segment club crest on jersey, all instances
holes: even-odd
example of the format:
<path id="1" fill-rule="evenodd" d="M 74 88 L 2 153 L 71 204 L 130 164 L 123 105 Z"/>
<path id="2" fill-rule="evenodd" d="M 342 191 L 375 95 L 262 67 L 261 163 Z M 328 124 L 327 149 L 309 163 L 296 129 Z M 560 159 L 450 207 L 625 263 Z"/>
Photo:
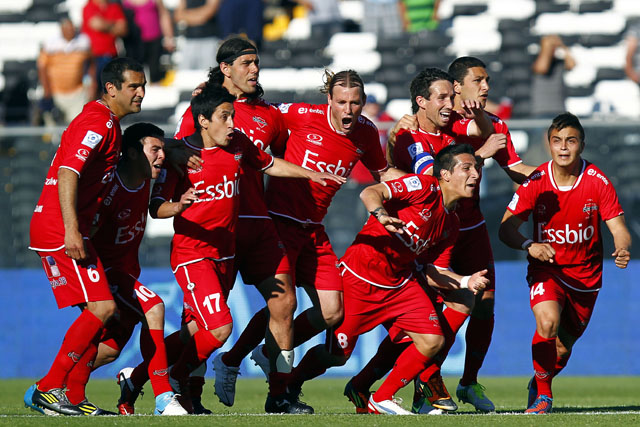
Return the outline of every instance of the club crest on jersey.
<path id="1" fill-rule="evenodd" d="M 583 211 L 586 215 L 585 214 L 586 218 L 590 218 L 594 213 L 598 211 L 598 205 L 591 199 L 589 199 L 585 204 L 583 207 Z"/>
<path id="2" fill-rule="evenodd" d="M 322 143 L 323 137 L 317 134 L 315 134 L 311 133 L 307 135 L 307 141 L 315 145 L 322 146 Z"/>
<path id="3" fill-rule="evenodd" d="M 95 132 L 88 130 L 82 141 L 82 145 L 84 145 L 92 149 L 101 141 L 103 137 L 99 134 Z"/>
<path id="4" fill-rule="evenodd" d="M 238 162 L 240 162 L 242 158 L 243 154 L 240 152 L 238 152 L 234 154 L 234 160 Z"/>
<path id="5" fill-rule="evenodd" d="M 119 220 L 123 220 L 127 218 L 131 215 L 131 209 L 128 209 L 128 208 L 118 213 L 117 217 Z"/>
<path id="6" fill-rule="evenodd" d="M 422 184 L 420 180 L 417 176 L 410 176 L 412 177 L 403 178 L 403 181 L 406 187 L 408 192 L 416 191 L 422 189 Z"/>
<path id="7" fill-rule="evenodd" d="M 258 116 L 254 116 L 253 119 L 254 122 L 258 124 L 258 125 L 261 129 L 267 126 L 267 122 L 262 118 Z"/>

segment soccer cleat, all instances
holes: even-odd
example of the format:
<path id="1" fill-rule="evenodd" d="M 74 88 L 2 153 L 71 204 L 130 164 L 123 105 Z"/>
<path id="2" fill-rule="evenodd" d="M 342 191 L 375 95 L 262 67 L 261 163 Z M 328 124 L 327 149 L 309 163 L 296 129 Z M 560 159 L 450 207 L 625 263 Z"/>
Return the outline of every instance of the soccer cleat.
<path id="1" fill-rule="evenodd" d="M 24 401 L 25 407 L 29 408 L 40 413 L 45 415 L 56 416 L 60 415 L 60 414 L 49 409 L 39 407 L 34 404 L 32 398 L 33 393 L 37 386 L 34 384 L 27 389 L 24 395 Z"/>
<path id="2" fill-rule="evenodd" d="M 545 395 L 539 395 L 535 400 L 532 405 L 525 410 L 525 414 L 546 414 L 552 412 L 552 405 L 553 399 Z"/>
<path id="3" fill-rule="evenodd" d="M 447 412 L 441 409 L 437 408 L 430 405 L 427 399 L 423 399 L 420 404 L 416 404 L 416 402 L 413 404 L 411 412 L 416 414 L 429 415 L 441 415 Z"/>
<path id="4" fill-rule="evenodd" d="M 213 361 L 213 368 L 215 372 L 214 392 L 218 397 L 221 403 L 227 406 L 233 406 L 235 397 L 235 390 L 237 377 L 239 374 L 239 367 L 228 366 L 221 360 L 224 352 L 218 354 Z"/>
<path id="5" fill-rule="evenodd" d="M 171 370 L 168 377 L 169 381 L 174 393 L 178 396 L 178 400 L 181 406 L 189 413 L 195 413 L 192 405 L 191 396 L 189 388 L 189 377 L 178 379 L 171 376 Z"/>
<path id="6" fill-rule="evenodd" d="M 213 412 L 202 405 L 200 397 L 192 397 L 191 400 L 192 405 L 193 409 L 193 414 L 198 415 L 209 415 L 213 413 Z"/>
<path id="7" fill-rule="evenodd" d="M 456 395 L 459 400 L 465 403 L 468 403 L 473 405 L 477 411 L 486 412 L 490 412 L 495 411 L 495 406 L 488 397 L 484 394 L 485 387 L 476 382 L 467 386 L 463 386 L 459 383 L 456 391 Z"/>
<path id="8" fill-rule="evenodd" d="M 179 415 L 188 415 L 188 412 L 182 407 L 178 401 L 179 395 L 172 392 L 166 392 L 156 396 L 155 402 L 156 400 L 156 406 L 154 411 L 154 415 L 172 416 Z"/>
<path id="9" fill-rule="evenodd" d="M 417 413 L 424 413 L 419 410 L 430 410 L 429 407 L 435 408 L 448 411 L 456 411 L 458 407 L 451 397 L 447 389 L 439 372 L 429 379 L 426 383 L 421 381 L 419 377 L 414 380 L 414 394 L 413 399 L 412 412 Z"/>
<path id="10" fill-rule="evenodd" d="M 270 413 L 300 414 L 313 414 L 314 410 L 312 407 L 301 401 L 294 395 L 290 393 L 286 393 L 276 396 L 268 395 L 265 404 L 265 412 Z"/>
<path id="11" fill-rule="evenodd" d="M 85 414 L 79 409 L 70 403 L 67 397 L 62 389 L 57 388 L 44 392 L 40 391 L 36 386 L 31 394 L 32 404 L 43 409 L 46 409 L 63 415 L 77 416 Z"/>
<path id="12" fill-rule="evenodd" d="M 259 366 L 262 370 L 267 378 L 268 378 L 271 371 L 270 365 L 268 357 L 263 353 L 264 348 L 263 344 L 255 348 L 252 352 L 250 357 L 255 363 L 255 365 Z"/>
<path id="13" fill-rule="evenodd" d="M 121 394 L 117 404 L 118 412 L 122 415 L 131 415 L 135 413 L 134 405 L 136 400 L 139 395 L 143 394 L 142 389 L 135 388 L 130 378 L 132 371 L 133 373 L 134 368 L 126 367 L 119 372 L 117 376 L 117 384 L 120 386 Z"/>
<path id="14" fill-rule="evenodd" d="M 96 405 L 92 403 L 86 399 L 74 407 L 78 408 L 81 412 L 82 410 L 83 415 L 90 416 L 113 416 L 117 415 L 117 413 L 105 410 L 100 408 Z"/>
<path id="15" fill-rule="evenodd" d="M 364 414 L 368 413 L 367 403 L 371 394 L 368 390 L 364 391 L 355 389 L 352 383 L 351 379 L 346 385 L 344 390 L 344 394 L 354 405 L 356 409 L 356 414 Z"/>
<path id="16" fill-rule="evenodd" d="M 534 375 L 529 382 L 528 387 L 527 385 L 528 393 L 528 397 L 527 408 L 531 407 L 536 399 L 537 397 L 538 391 L 537 386 L 537 382 Z"/>
<path id="17" fill-rule="evenodd" d="M 373 393 L 368 400 L 368 412 L 375 414 L 398 415 L 416 415 L 411 412 L 404 409 L 399 405 L 399 401 L 396 399 L 389 400 L 385 400 L 377 403 L 374 399 Z"/>

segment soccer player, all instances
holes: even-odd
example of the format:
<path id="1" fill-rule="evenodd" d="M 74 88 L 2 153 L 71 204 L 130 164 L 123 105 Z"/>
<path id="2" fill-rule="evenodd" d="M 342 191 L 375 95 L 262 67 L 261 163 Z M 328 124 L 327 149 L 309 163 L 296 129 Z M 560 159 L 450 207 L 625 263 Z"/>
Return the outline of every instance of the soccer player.
<path id="1" fill-rule="evenodd" d="M 244 168 L 240 181 L 243 192 L 240 202 L 236 239 L 235 269 L 240 272 L 244 283 L 255 284 L 267 303 L 267 309 L 260 312 L 261 322 L 269 322 L 265 338 L 270 368 L 270 395 L 282 395 L 284 384 L 282 377 L 291 371 L 294 356 L 293 349 L 293 315 L 296 306 L 295 291 L 292 282 L 289 263 L 264 201 L 263 174 L 251 168 Z M 263 91 L 259 83 L 259 58 L 257 50 L 253 43 L 243 37 L 232 37 L 222 43 L 217 53 L 218 67 L 211 68 L 208 80 L 210 84 L 225 87 L 236 99 L 234 103 L 234 123 L 260 150 L 265 150 L 273 143 L 282 145 L 289 134 L 278 109 L 262 99 Z M 251 346 L 245 351 L 242 338 L 232 351 L 218 353 L 213 362 L 216 374 L 215 393 L 223 404 L 232 407 L 235 397 L 235 384 L 242 358 L 256 346 Z M 190 107 L 181 118 L 175 138 L 183 138 L 196 132 Z M 192 373 L 190 384 L 192 400 L 200 389 L 194 389 L 196 378 Z"/>
<path id="2" fill-rule="evenodd" d="M 584 332 L 589 322 L 602 283 L 603 247 L 599 220 L 604 221 L 613 236 L 615 249 L 612 255 L 617 268 L 626 268 L 630 259 L 631 236 L 625 224 L 623 211 L 611 182 L 596 166 L 581 158 L 585 143 L 585 133 L 579 119 L 571 113 L 563 113 L 554 118 L 547 132 L 552 160 L 543 164 L 519 187 L 508 206 L 499 231 L 499 237 L 509 247 L 527 252 L 529 264 L 527 278 L 530 289 L 530 305 L 537 323 L 532 342 L 532 354 L 535 373 L 529 385 L 529 402 L 525 413 L 542 414 L 551 412 L 553 399 L 551 387 L 552 379 L 566 366 L 575 342 Z M 532 215 L 534 235 L 529 239 L 519 232 L 519 227 Z"/>
<path id="3" fill-rule="evenodd" d="M 345 364 L 355 346 L 358 336 L 381 324 L 386 327 L 393 341 L 399 341 L 408 336 L 413 342 L 399 356 L 393 369 L 381 386 L 368 400 L 368 413 L 411 414 L 393 401 L 393 394 L 420 373 L 442 346 L 444 341 L 438 316 L 430 299 L 418 283 L 413 273 L 413 261 L 421 257 L 440 269 L 447 269 L 451 250 L 457 237 L 458 221 L 452 210 L 458 200 L 472 195 L 478 176 L 472 148 L 466 144 L 446 147 L 435 158 L 434 173 L 438 178 L 425 175 L 408 175 L 402 178 L 367 187 L 360 196 L 371 217 L 341 259 L 339 266 L 343 280 L 345 316 L 342 322 L 329 337 L 326 344 L 313 347 L 293 371 L 294 387 L 301 388 L 302 382 L 322 374 L 328 367 Z M 458 286 L 478 293 L 486 284 L 485 271 L 467 277 L 455 276 Z"/>
<path id="4" fill-rule="evenodd" d="M 156 181 L 150 207 L 151 216 L 163 218 L 174 217 L 174 235 L 171 251 L 171 266 L 184 295 L 184 318 L 192 338 L 171 370 L 171 377 L 179 382 L 181 390 L 191 371 L 207 360 L 211 353 L 223 345 L 231 332 L 232 320 L 226 300 L 234 282 L 235 232 L 241 194 L 238 182 L 240 174 L 249 166 L 273 176 L 306 178 L 322 186 L 330 180 L 340 184 L 346 180 L 334 174 L 310 171 L 281 159 L 274 158 L 257 147 L 241 132 L 234 130 L 233 107 L 234 97 L 223 87 L 207 84 L 201 92 L 191 100 L 191 105 L 197 132 L 184 140 L 185 144 L 200 154 L 202 165 L 199 169 L 186 169 L 182 178 L 168 170 L 166 176 Z M 269 394 L 265 408 L 277 408 L 279 412 L 310 412 L 307 408 L 289 403 L 286 391 L 284 386 L 280 395 Z M 186 191 L 189 196 L 189 204 L 180 196 Z"/>
<path id="5" fill-rule="evenodd" d="M 34 211 L 30 229 L 30 249 L 35 250 L 41 258 L 44 270 L 50 283 L 59 308 L 78 306 L 83 312 L 68 329 L 61 347 L 48 373 L 25 393 L 25 404 L 35 409 L 47 410 L 66 415 L 99 415 L 105 412 L 89 402 L 84 395 L 84 388 L 70 387 L 64 392 L 65 385 L 73 384 L 76 375 L 84 376 L 83 367 L 93 362 L 104 325 L 116 309 L 102 264 L 88 238 L 92 221 L 104 196 L 103 192 L 111 179 L 121 151 L 121 133 L 119 120 L 126 115 L 140 111 L 146 83 L 142 65 L 128 58 L 117 58 L 108 63 L 102 71 L 103 97 L 86 104 L 81 114 L 76 117 L 62 135 L 62 139 L 46 178 L 44 188 Z"/>
<path id="6" fill-rule="evenodd" d="M 93 370 L 116 359 L 130 338 L 136 323 L 143 322 L 140 335 L 140 346 L 143 357 L 147 363 L 149 376 L 156 399 L 155 415 L 186 415 L 187 411 L 180 406 L 168 380 L 168 367 L 164 336 L 164 303 L 160 297 L 137 280 L 140 274 L 138 251 L 144 234 L 148 210 L 151 179 L 157 179 L 165 159 L 164 146 L 164 132 L 155 125 L 148 123 L 136 123 L 126 129 L 123 135 L 122 155 L 116 169 L 114 178 L 108 186 L 94 225 L 97 229 L 91 240 L 103 264 L 119 313 L 118 321 L 109 322 L 98 349 L 98 353 Z M 132 414 L 134 409 L 123 405 L 118 405 L 119 412 L 124 415 Z"/>

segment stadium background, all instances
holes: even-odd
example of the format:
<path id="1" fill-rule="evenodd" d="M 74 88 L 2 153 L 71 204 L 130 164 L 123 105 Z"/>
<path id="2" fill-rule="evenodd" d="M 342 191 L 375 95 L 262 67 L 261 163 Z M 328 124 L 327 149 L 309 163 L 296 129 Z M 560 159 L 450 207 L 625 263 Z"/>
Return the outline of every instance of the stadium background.
<path id="1" fill-rule="evenodd" d="M 304 16 L 292 21 L 283 40 L 265 42 L 261 50 L 261 81 L 270 102 L 326 102 L 318 90 L 323 66 L 335 70 L 354 68 L 364 77 L 367 92 L 375 95 L 396 119 L 408 110 L 408 83 L 419 69 L 428 66 L 446 67 L 456 56 L 471 54 L 485 60 L 492 78 L 491 100 L 511 99 L 513 118 L 508 121 L 517 150 L 528 164 L 539 164 L 548 158 L 542 141 L 548 121 L 528 119 L 531 66 L 536 54 L 536 42 L 540 34 L 561 33 L 579 65 L 564 76 L 568 89 L 567 108 L 583 118 L 588 142 L 583 157 L 596 163 L 616 185 L 634 241 L 640 241 L 640 90 L 624 76 L 624 32 L 640 15 L 640 2 L 633 0 L 443 0 L 443 21 L 438 32 L 383 39 L 358 31 L 362 2 L 350 0 L 340 3 L 350 31 L 325 39 L 312 36 Z M 63 129 L 30 126 L 31 113 L 40 93 L 35 63 L 40 43 L 57 30 L 55 11 L 66 7 L 76 21 L 84 0 L 17 0 L 0 4 L 0 230 L 0 296 L 4 306 L 0 313 L 0 348 L 4 349 L 0 378 L 41 376 L 59 345 L 64 330 L 77 314 L 71 310 L 57 310 L 35 255 L 27 250 L 29 220 Z M 535 323 L 528 307 L 524 254 L 507 248 L 497 240 L 497 228 L 514 187 L 497 165 L 487 162 L 482 185 L 482 204 L 495 251 L 498 287 L 494 339 L 481 375 L 526 375 L 531 372 L 530 341 Z M 605 264 L 605 282 L 590 327 L 578 344 L 566 373 L 570 375 L 640 375 L 640 344 L 636 330 L 638 291 L 635 278 L 640 272 L 637 250 L 629 269 L 620 272 L 610 261 Z M 177 328 L 181 297 L 168 266 L 171 221 L 150 221 L 142 248 L 143 282 L 162 295 L 168 307 L 167 331 Z M 143 120 L 161 124 L 170 134 L 187 104 L 193 87 L 206 78 L 206 70 L 173 73 L 168 85 L 148 87 L 142 113 L 125 118 L 124 125 Z M 351 180 L 337 194 L 325 222 L 336 252 L 341 256 L 367 217 L 357 197 L 362 187 Z M 251 314 L 263 304 L 255 289 L 238 283 L 230 299 L 236 324 L 230 342 L 234 341 Z M 352 375 L 374 352 L 384 332 L 379 329 L 363 337 L 353 358 L 345 367 L 329 371 L 333 375 Z M 139 359 L 135 336 L 119 361 L 98 371 L 96 376 L 108 376 Z M 460 374 L 464 355 L 463 340 L 457 340 L 443 373 Z M 246 361 L 241 368 L 246 375 L 260 375 L 259 369 Z M 605 254 L 612 252 L 612 241 L 605 231 Z M 309 300 L 300 295 L 298 312 L 306 308 Z M 323 339 L 319 336 L 300 350 L 305 350 Z M 172 62 L 179 62 L 179 52 L 173 55 Z M 164 0 L 170 9 L 175 0 Z"/>

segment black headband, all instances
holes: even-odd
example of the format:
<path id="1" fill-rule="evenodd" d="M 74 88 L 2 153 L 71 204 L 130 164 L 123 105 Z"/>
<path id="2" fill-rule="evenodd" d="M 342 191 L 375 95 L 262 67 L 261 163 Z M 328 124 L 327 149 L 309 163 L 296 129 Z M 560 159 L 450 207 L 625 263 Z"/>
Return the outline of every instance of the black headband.
<path id="1" fill-rule="evenodd" d="M 255 54 L 257 55 L 257 50 L 254 48 L 248 48 L 231 55 L 219 61 L 221 63 L 226 63 L 230 64 L 236 59 L 239 57 L 244 55 Z"/>

